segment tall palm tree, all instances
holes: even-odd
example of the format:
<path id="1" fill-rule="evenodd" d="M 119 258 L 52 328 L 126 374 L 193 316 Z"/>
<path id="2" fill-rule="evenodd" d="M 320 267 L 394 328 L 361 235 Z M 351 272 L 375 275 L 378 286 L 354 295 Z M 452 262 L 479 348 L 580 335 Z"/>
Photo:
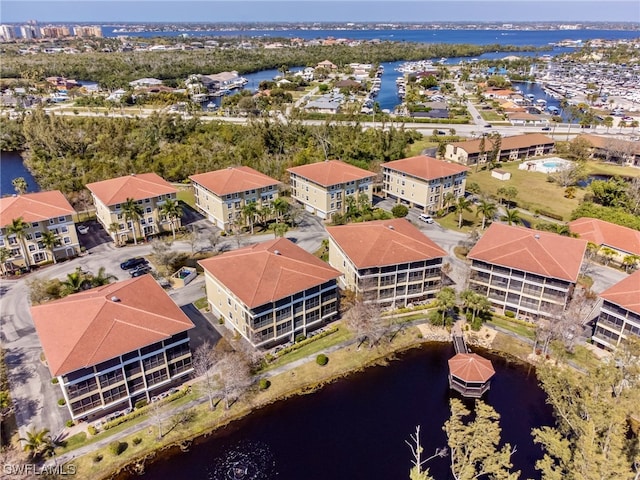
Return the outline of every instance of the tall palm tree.
<path id="1" fill-rule="evenodd" d="M 132 224 L 134 242 L 137 246 L 137 237 L 136 224 L 139 228 L 139 222 L 142 217 L 144 212 L 141 206 L 132 198 L 127 198 L 125 202 L 122 206 L 122 209 L 126 220 L 131 222 Z"/>
<path id="2" fill-rule="evenodd" d="M 476 216 L 481 213 L 482 217 L 482 229 L 485 230 L 486 222 L 487 218 L 493 218 L 497 210 L 497 206 L 492 202 L 482 199 L 476 209 Z"/>
<path id="3" fill-rule="evenodd" d="M 119 246 L 120 240 L 117 234 L 120 228 L 118 223 L 117 222 L 113 222 L 109 225 L 108 230 L 113 236 L 113 237 L 117 247 L 118 244 Z"/>
<path id="4" fill-rule="evenodd" d="M 257 204 L 254 200 L 250 202 L 245 204 L 242 208 L 242 213 L 245 219 L 245 222 L 249 222 L 251 234 L 253 235 L 254 231 L 254 224 L 255 218 L 258 212 Z"/>
<path id="5" fill-rule="evenodd" d="M 6 275 L 7 271 L 6 264 L 7 260 L 11 257 L 11 255 L 8 249 L 4 247 L 3 247 L 1 248 L 0 249 L 0 268 L 2 272 L 2 275 Z"/>
<path id="6" fill-rule="evenodd" d="M 58 235 L 51 231 L 45 228 L 42 233 L 41 241 L 45 248 L 50 252 L 53 263 L 57 263 L 57 259 L 56 259 L 54 251 L 54 247 L 58 246 L 60 242 Z"/>
<path id="7" fill-rule="evenodd" d="M 516 209 L 506 209 L 506 213 L 503 217 L 503 221 L 507 221 L 508 225 L 511 225 L 520 223 L 521 221 L 518 210 Z"/>
<path id="8" fill-rule="evenodd" d="M 619 127 L 619 132 L 621 132 L 623 128 L 627 127 L 627 125 L 626 121 L 622 120 L 621 120 L 618 125 Z"/>
<path id="9" fill-rule="evenodd" d="M 288 211 L 290 207 L 289 202 L 283 197 L 277 197 L 271 204 L 274 211 L 278 219 L 281 220 Z"/>
<path id="10" fill-rule="evenodd" d="M 175 240 L 176 236 L 175 227 L 175 223 L 177 219 L 182 217 L 183 213 L 182 207 L 180 205 L 176 200 L 170 198 L 165 201 L 165 203 L 161 206 L 160 211 L 161 215 L 164 215 L 168 220 L 172 230 L 173 239 Z"/>
<path id="11" fill-rule="evenodd" d="M 443 197 L 443 203 L 442 207 L 445 209 L 452 205 L 453 205 L 456 200 L 456 195 L 451 192 L 447 192 Z"/>
<path id="12" fill-rule="evenodd" d="M 458 214 L 458 228 L 460 229 L 462 225 L 462 220 L 463 220 L 462 216 L 464 211 L 468 211 L 471 212 L 471 201 L 465 197 L 459 197 L 454 205 L 454 209 L 456 214 Z"/>
<path id="13" fill-rule="evenodd" d="M 21 251 L 23 257 L 25 262 L 25 266 L 28 268 L 30 267 L 30 262 L 28 257 L 28 253 L 25 242 L 28 225 L 21 217 L 17 218 L 18 219 L 13 219 L 11 223 L 7 228 L 7 235 L 15 235 L 19 242 Z"/>

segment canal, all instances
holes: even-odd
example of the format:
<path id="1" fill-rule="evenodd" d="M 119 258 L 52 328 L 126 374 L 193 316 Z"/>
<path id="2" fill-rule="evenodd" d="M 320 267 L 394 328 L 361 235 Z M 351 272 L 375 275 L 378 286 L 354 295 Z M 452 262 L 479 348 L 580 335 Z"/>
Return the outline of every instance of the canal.
<path id="1" fill-rule="evenodd" d="M 315 480 L 349 480 L 360 479 L 395 480 L 408 479 L 411 453 L 405 442 L 420 424 L 425 457 L 432 455 L 436 448 L 446 447 L 446 436 L 441 428 L 449 415 L 448 403 L 450 396 L 447 377 L 447 361 L 454 353 L 451 344 L 431 344 L 403 354 L 387 366 L 373 367 L 327 386 L 312 395 L 300 396 L 271 405 L 193 445 L 189 452 L 165 455 L 148 466 L 144 479 L 171 480 L 182 478 L 225 480 L 233 477 L 230 473 L 235 466 L 247 472 L 242 479 Z M 492 360 L 496 372 L 491 389 L 484 399 L 500 413 L 503 440 L 518 448 L 513 457 L 514 466 L 522 471 L 521 478 L 536 478 L 535 461 L 541 457 L 541 451 L 532 441 L 530 433 L 532 428 L 553 423 L 552 413 L 539 386 L 532 368 L 519 365 L 499 357 L 482 353 Z M 427 464 L 435 478 L 449 478 L 448 458 L 437 458 Z"/>

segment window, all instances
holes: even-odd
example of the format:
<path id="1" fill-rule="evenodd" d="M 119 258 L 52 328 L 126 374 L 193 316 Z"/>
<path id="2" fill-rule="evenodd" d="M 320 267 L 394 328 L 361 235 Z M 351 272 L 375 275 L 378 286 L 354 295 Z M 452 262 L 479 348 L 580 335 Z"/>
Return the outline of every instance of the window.
<path id="1" fill-rule="evenodd" d="M 150 203 L 150 198 L 147 198 L 143 201 L 146 203 Z M 160 194 L 159 199 L 162 200 L 163 196 L 161 195 Z"/>
<path id="2" fill-rule="evenodd" d="M 27 241 L 28 240 L 29 241 L 33 239 L 33 237 L 31 233 L 27 233 L 25 237 Z"/>
<path id="3" fill-rule="evenodd" d="M 49 224 L 53 225 L 54 223 L 55 225 L 56 220 L 52 218 L 50 219 L 49 220 Z"/>
<path id="4" fill-rule="evenodd" d="M 66 225 L 61 227 L 61 231 L 62 233 L 66 233 L 68 232 L 68 228 Z"/>
<path id="5" fill-rule="evenodd" d="M 4 237 L 0 237 L 0 247 L 6 246 L 5 245 Z"/>
<path id="6" fill-rule="evenodd" d="M 152 208 L 150 207 L 146 207 L 145 212 L 148 214 L 152 213 Z"/>
<path id="7" fill-rule="evenodd" d="M 66 218 L 63 216 L 59 217 L 58 218 L 58 222 L 61 223 L 65 222 Z"/>
<path id="8" fill-rule="evenodd" d="M 33 222 L 32 225 L 33 228 L 38 228 L 39 226 L 39 222 Z"/>
<path id="9" fill-rule="evenodd" d="M 35 237 L 36 239 L 40 239 L 42 237 L 42 233 L 38 231 L 39 232 L 35 232 Z"/>
<path id="10" fill-rule="evenodd" d="M 156 371 L 145 376 L 148 387 L 162 382 L 168 379 L 167 369 L 163 369 Z"/>

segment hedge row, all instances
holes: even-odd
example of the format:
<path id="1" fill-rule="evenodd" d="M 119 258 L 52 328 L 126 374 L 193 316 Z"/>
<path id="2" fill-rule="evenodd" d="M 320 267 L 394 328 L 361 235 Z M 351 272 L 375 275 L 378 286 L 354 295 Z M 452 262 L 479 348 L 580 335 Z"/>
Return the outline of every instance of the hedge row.
<path id="1" fill-rule="evenodd" d="M 537 213 L 540 215 L 557 220 L 562 221 L 564 220 L 563 216 L 544 210 L 537 210 Z"/>

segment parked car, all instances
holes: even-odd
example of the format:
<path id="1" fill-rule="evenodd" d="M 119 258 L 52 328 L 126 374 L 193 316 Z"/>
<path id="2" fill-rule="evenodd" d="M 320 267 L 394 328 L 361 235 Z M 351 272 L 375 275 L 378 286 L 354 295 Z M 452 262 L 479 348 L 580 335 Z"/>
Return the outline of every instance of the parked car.
<path id="1" fill-rule="evenodd" d="M 145 265 L 148 264 L 148 261 L 142 257 L 134 257 L 126 260 L 120 264 L 120 268 L 124 270 L 127 270 L 132 269 L 141 265 Z"/>
<path id="2" fill-rule="evenodd" d="M 130 273 L 131 277 L 137 277 L 145 274 L 151 271 L 151 267 L 148 265 L 139 265 L 139 266 L 131 270 L 130 269 Z"/>
<path id="3" fill-rule="evenodd" d="M 546 126 L 544 127 L 542 127 L 542 131 L 550 131 L 551 129 L 550 127 Z"/>
<path id="4" fill-rule="evenodd" d="M 85 225 L 81 225 L 77 226 L 77 229 L 80 234 L 87 234 L 89 230 L 89 227 Z"/>
<path id="5" fill-rule="evenodd" d="M 492 128 L 492 125 L 490 124 L 486 124 L 485 123 L 484 128 Z"/>
<path id="6" fill-rule="evenodd" d="M 434 222 L 433 218 L 429 215 L 425 214 L 420 214 L 419 216 L 419 220 L 429 224 L 433 224 Z"/>

